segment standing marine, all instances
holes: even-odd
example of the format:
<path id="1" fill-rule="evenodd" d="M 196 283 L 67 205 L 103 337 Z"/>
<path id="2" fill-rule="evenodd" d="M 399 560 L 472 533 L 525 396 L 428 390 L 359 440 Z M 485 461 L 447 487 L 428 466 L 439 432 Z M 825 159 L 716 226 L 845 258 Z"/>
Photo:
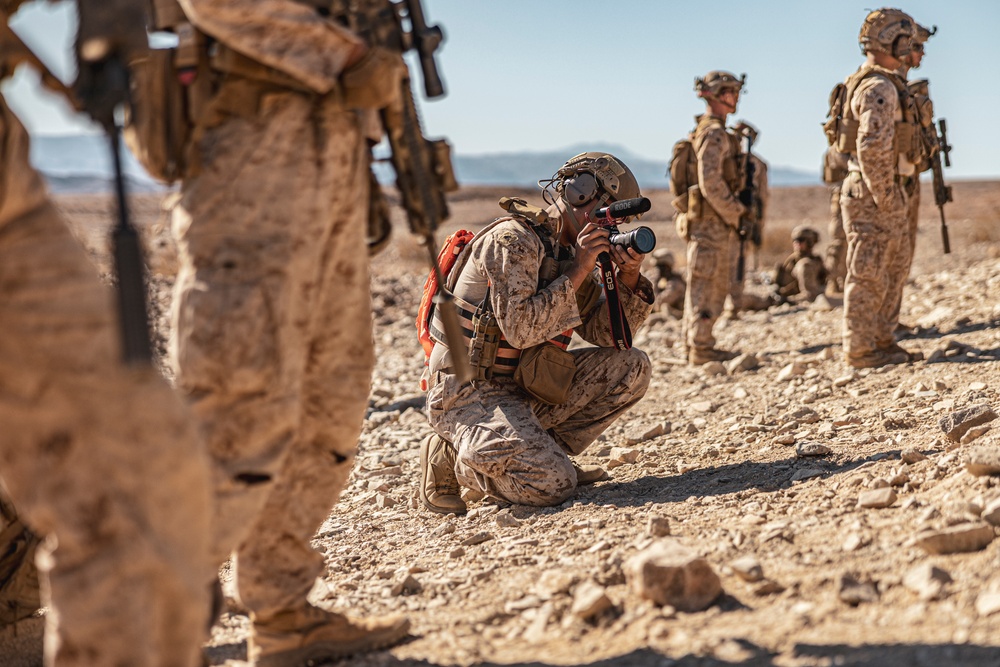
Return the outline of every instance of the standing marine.
<path id="1" fill-rule="evenodd" d="M 343 16 L 320 11 L 317 4 L 292 0 L 178 0 L 181 11 L 158 18 L 180 36 L 195 66 L 190 91 L 204 93 L 198 108 L 192 110 L 193 129 L 188 161 L 172 222 L 182 263 L 175 287 L 171 349 L 177 380 L 201 419 L 215 467 L 216 558 L 221 562 L 236 551 L 238 592 L 254 623 L 248 653 L 257 665 L 271 667 L 328 661 L 394 644 L 407 635 L 408 620 L 398 617 L 358 619 L 311 604 L 306 597 L 326 565 L 310 542 L 343 489 L 352 466 L 365 410 L 373 363 L 366 227 L 370 201 L 369 123 L 375 111 L 397 101 L 406 67 L 399 54 L 366 42 L 345 26 L 357 8 L 346 8 Z"/>
<path id="2" fill-rule="evenodd" d="M 915 358 L 896 343 L 894 313 L 897 295 L 905 279 L 908 268 L 907 195 L 901 179 L 916 177 L 916 162 L 920 159 L 919 125 L 904 81 L 897 71 L 911 51 L 916 28 L 911 18 L 898 9 L 884 8 L 869 12 L 860 30 L 859 43 L 866 60 L 859 70 L 847 78 L 842 90 L 842 108 L 835 128 L 837 149 L 849 155 L 847 176 L 842 186 L 841 205 L 848 242 L 844 313 L 844 349 L 847 363 L 858 368 L 904 363 Z"/>
<path id="3" fill-rule="evenodd" d="M 688 363 L 695 365 L 733 358 L 737 353 L 717 348 L 713 328 L 722 313 L 732 280 L 731 272 L 739 246 L 737 229 L 748 208 L 737 198 L 744 184 L 745 159 L 741 149 L 741 135 L 726 130 L 726 118 L 736 110 L 745 79 L 723 71 L 711 71 L 703 78 L 696 78 L 695 89 L 699 97 L 705 100 L 706 112 L 696 118 L 697 124 L 687 139 L 679 141 L 675 146 L 670 168 L 671 188 L 676 197 L 673 204 L 678 211 L 675 219 L 679 235 L 687 241 L 687 291 L 685 301 L 684 327 Z"/>

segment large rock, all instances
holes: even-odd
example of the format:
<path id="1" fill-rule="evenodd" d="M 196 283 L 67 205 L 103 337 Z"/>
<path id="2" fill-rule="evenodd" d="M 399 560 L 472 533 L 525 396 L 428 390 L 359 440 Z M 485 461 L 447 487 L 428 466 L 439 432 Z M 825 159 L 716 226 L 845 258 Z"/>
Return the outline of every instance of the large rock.
<path id="1" fill-rule="evenodd" d="M 931 554 L 946 554 L 970 552 L 982 550 L 994 539 L 995 533 L 992 526 L 980 523 L 963 523 L 937 531 L 929 531 L 918 535 L 915 544 Z"/>
<path id="2" fill-rule="evenodd" d="M 939 420 L 939 426 L 949 439 L 955 442 L 960 442 L 962 438 L 971 428 L 990 422 L 997 418 L 997 413 L 987 404 L 977 404 L 964 409 L 953 412 Z"/>
<path id="3" fill-rule="evenodd" d="M 943 597 L 945 586 L 953 580 L 948 572 L 930 563 L 925 562 L 917 565 L 908 571 L 903 578 L 903 584 L 909 589 L 918 595 L 922 600 L 931 600 Z"/>
<path id="4" fill-rule="evenodd" d="M 1000 475 L 1000 446 L 996 445 L 984 445 L 972 448 L 966 455 L 964 460 L 965 466 L 969 473 L 975 476 Z"/>
<path id="5" fill-rule="evenodd" d="M 723 593 L 720 579 L 706 560 L 674 539 L 662 539 L 652 544 L 629 559 L 624 568 L 630 588 L 640 596 L 662 606 L 671 606 L 680 611 L 691 612 L 704 610 Z"/>

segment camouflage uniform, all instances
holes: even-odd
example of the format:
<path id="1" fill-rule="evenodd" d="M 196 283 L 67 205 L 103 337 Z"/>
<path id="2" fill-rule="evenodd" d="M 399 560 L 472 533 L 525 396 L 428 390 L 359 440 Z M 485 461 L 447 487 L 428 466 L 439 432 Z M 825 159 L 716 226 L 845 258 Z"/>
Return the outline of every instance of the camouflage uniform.
<path id="1" fill-rule="evenodd" d="M 568 455 L 579 455 L 613 422 L 644 395 L 652 370 L 647 356 L 639 350 L 615 351 L 603 301 L 594 305 L 581 320 L 576 291 L 566 275 L 539 290 L 539 270 L 546 251 L 542 242 L 524 219 L 511 219 L 481 233 L 466 252 L 473 253 L 460 273 L 455 290 L 456 297 L 473 304 L 484 300 L 489 282 L 490 300 L 505 339 L 516 349 L 529 348 L 570 329 L 598 347 L 573 350 L 577 367 L 568 401 L 554 407 L 528 396 L 510 377 L 496 376 L 492 379 L 460 385 L 450 370 L 450 351 L 442 342 L 435 345 L 430 361 L 432 385 L 426 398 L 431 427 L 457 448 L 456 475 L 461 485 L 514 503 L 541 506 L 556 505 L 567 499 L 577 486 L 577 474 Z M 652 308 L 652 285 L 642 277 L 635 293 L 619 284 L 625 316 L 634 331 L 642 324 Z"/>
<path id="2" fill-rule="evenodd" d="M 856 151 L 850 155 L 848 176 L 843 185 L 841 204 L 849 243 L 847 257 L 848 270 L 845 287 L 845 318 L 844 349 L 849 361 L 856 363 L 881 351 L 888 350 L 895 346 L 893 312 L 908 269 L 906 206 L 906 196 L 899 184 L 897 176 L 906 169 L 905 160 L 895 152 L 894 122 L 902 118 L 898 93 L 890 78 L 898 76 L 892 71 L 876 67 L 878 73 L 862 80 L 849 103 L 859 125 Z M 909 175 L 913 175 L 913 166 L 909 165 Z"/>
<path id="3" fill-rule="evenodd" d="M 2 136 L 0 206 L 0 410 L 0 474 L 24 521 L 38 534 L 56 537 L 41 544 L 38 562 L 47 571 L 46 664 L 184 666 L 196 664 L 208 613 L 208 582 L 216 568 L 209 558 L 209 468 L 191 415 L 153 367 L 130 368 L 123 366 L 112 291 L 102 284 L 90 258 L 49 201 L 40 176 L 29 165 L 27 132 L 0 98 L 0 132 Z"/>
<path id="4" fill-rule="evenodd" d="M 293 609 L 316 615 L 305 599 L 316 578 L 324 573 L 324 558 L 309 544 L 344 486 L 354 460 L 373 364 L 368 265 L 365 235 L 369 197 L 369 166 L 361 113 L 345 107 L 340 78 L 349 55 L 362 44 L 358 38 L 302 3 L 289 0 L 180 0 L 190 22 L 226 47 L 300 84 L 286 87 L 250 75 L 224 74 L 195 132 L 199 170 L 185 179 L 172 221 L 182 260 L 174 299 L 172 349 L 179 384 L 190 396 L 203 423 L 216 470 L 216 556 L 221 562 L 235 548 L 238 556 L 239 590 L 243 603 L 254 612 L 258 640 L 266 619 L 285 634 L 297 631 L 284 613 Z"/>
<path id="5" fill-rule="evenodd" d="M 811 301 L 824 292 L 827 276 L 821 258 L 814 254 L 802 254 L 798 252 L 793 252 L 782 262 L 776 265 L 775 272 L 775 289 L 777 293 L 783 300 L 802 301 Z"/>
<path id="6" fill-rule="evenodd" d="M 825 264 L 831 291 L 836 292 L 843 292 L 847 269 L 846 262 L 847 239 L 840 202 L 843 180 L 847 173 L 848 156 L 831 147 L 824 153 L 824 180 L 830 184 L 830 207 L 831 217 L 828 228 L 829 238 L 825 252 Z"/>
<path id="7" fill-rule="evenodd" d="M 655 263 L 656 273 L 654 284 L 656 288 L 656 300 L 661 308 L 678 317 L 682 316 L 686 291 L 686 283 L 682 275 L 674 271 L 674 258 L 672 253 L 665 249 L 657 249 L 653 254 L 653 259 Z"/>
<path id="8" fill-rule="evenodd" d="M 938 148 L 938 138 L 933 123 L 933 104 L 927 93 L 926 81 L 915 81 L 909 87 L 915 101 L 914 107 L 917 111 L 924 143 L 925 154 L 921 162 L 917 165 L 916 172 L 913 176 L 901 179 L 907 198 L 906 218 L 909 244 L 903 249 L 907 252 L 906 276 L 909 275 L 914 257 L 918 229 L 921 188 L 919 173 L 932 169 L 930 158 Z M 894 325 L 898 326 L 902 297 L 902 290 L 900 288 L 891 317 Z M 904 77 L 909 68 L 904 67 L 899 70 Z"/>
<path id="9" fill-rule="evenodd" d="M 698 182 L 704 204 L 700 216 L 688 214 L 687 282 L 688 286 L 685 303 L 685 318 L 686 342 L 689 349 L 707 351 L 714 349 L 716 340 L 712 332 L 715 323 L 721 314 L 731 283 L 731 269 L 738 246 L 734 241 L 740 218 L 745 210 L 723 172 L 724 161 L 728 158 L 735 160 L 739 154 L 733 137 L 727 132 L 722 119 L 705 114 L 699 117 L 693 141 L 698 160 Z"/>

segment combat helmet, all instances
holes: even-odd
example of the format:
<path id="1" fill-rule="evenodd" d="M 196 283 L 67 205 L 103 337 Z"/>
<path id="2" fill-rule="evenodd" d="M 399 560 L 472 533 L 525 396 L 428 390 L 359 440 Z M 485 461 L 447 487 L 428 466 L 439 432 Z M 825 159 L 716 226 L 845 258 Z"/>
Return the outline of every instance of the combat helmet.
<path id="1" fill-rule="evenodd" d="M 815 245 L 819 242 L 819 235 L 816 230 L 808 226 L 800 225 L 793 229 L 791 237 L 793 241 L 800 241 Z"/>
<path id="2" fill-rule="evenodd" d="M 738 79 L 733 73 L 719 70 L 714 70 L 705 75 L 703 78 L 696 78 L 694 88 L 700 97 L 712 96 L 713 97 L 717 96 L 727 89 L 739 93 L 745 85 L 746 78 L 746 74 L 742 74 Z"/>
<path id="3" fill-rule="evenodd" d="M 597 151 L 592 151 L 579 154 L 569 159 L 551 178 L 538 181 L 546 192 L 549 186 L 570 205 L 580 207 L 598 198 L 603 203 L 640 197 L 641 193 L 637 180 L 629 168 L 616 157 L 608 153 Z"/>
<path id="4" fill-rule="evenodd" d="M 881 8 L 870 12 L 866 17 L 859 33 L 859 44 L 862 54 L 873 53 L 883 53 L 897 58 L 901 58 L 909 54 L 912 48 L 912 40 L 916 38 L 917 29 L 915 21 L 907 14 L 901 10 L 894 8 Z"/>

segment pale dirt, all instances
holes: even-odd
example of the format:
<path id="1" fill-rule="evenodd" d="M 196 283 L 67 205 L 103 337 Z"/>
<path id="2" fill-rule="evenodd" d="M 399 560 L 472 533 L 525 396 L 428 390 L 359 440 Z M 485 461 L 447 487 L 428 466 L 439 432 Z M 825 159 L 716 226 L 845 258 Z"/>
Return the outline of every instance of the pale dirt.
<path id="1" fill-rule="evenodd" d="M 588 450 L 583 460 L 609 466 L 611 479 L 583 489 L 561 506 L 543 509 L 475 502 L 468 516 L 447 518 L 427 512 L 417 502 L 418 442 L 428 431 L 417 384 L 423 359 L 412 327 L 427 255 L 400 225 L 392 246 L 372 263 L 378 362 L 357 464 L 350 485 L 319 532 L 316 544 L 327 555 L 328 577 L 313 593 L 321 605 L 358 615 L 407 614 L 412 622 L 412 640 L 388 651 L 337 663 L 362 666 L 487 665 L 1000 665 L 1000 615 L 976 611 L 980 593 L 1000 591 L 1000 539 L 976 553 L 932 556 L 911 543 L 919 529 L 965 521 L 1000 493 L 996 478 L 969 475 L 962 461 L 970 446 L 947 442 L 937 421 L 954 410 L 982 402 L 1000 408 L 1000 182 L 955 183 L 955 203 L 948 206 L 953 254 L 942 256 L 931 190 L 925 185 L 917 260 L 904 297 L 902 321 L 920 328 L 902 344 L 930 355 L 951 348 L 943 363 L 919 363 L 853 374 L 840 358 L 841 308 L 782 307 L 769 313 L 750 313 L 718 327 L 720 346 L 754 353 L 762 364 L 756 371 L 714 376 L 678 364 L 679 321 L 658 313 L 635 337 L 654 362 L 653 382 L 645 399 Z M 621 564 L 651 540 L 647 526 L 651 516 L 668 517 L 673 536 L 705 556 L 722 579 L 725 595 L 706 611 L 683 614 L 642 601 L 627 586 Z M 775 189 L 761 266 L 770 266 L 786 252 L 788 233 L 796 224 L 811 223 L 827 239 L 828 190 L 808 188 Z M 510 190 L 468 187 L 452 198 L 452 220 L 438 237 L 459 226 L 475 228 L 500 214 L 495 200 Z M 58 201 L 100 257 L 108 204 L 100 197 L 69 197 Z M 219 625 L 207 655 L 214 664 L 243 659 L 245 618 L 232 613 Z M 930 562 L 952 577 L 939 600 L 922 600 L 901 582 L 912 566 Z M 591 580 L 604 588 L 614 608 L 588 622 L 569 612 L 578 585 Z M 683 264 L 683 246 L 670 225 L 669 192 L 658 191 L 646 221 Z M 851 607 L 837 596 L 842 574 L 875 584 L 878 599 Z M 886 482 L 901 484 L 897 501 L 887 509 L 858 509 L 858 493 Z M 153 263 L 162 314 L 174 265 L 162 233 Z M 745 583 L 729 564 L 748 554 L 757 557 L 771 586 Z M 158 201 L 146 196 L 134 208 L 142 226 L 156 228 Z M 796 446 L 804 442 L 824 443 L 832 452 L 816 458 L 797 458 Z M 638 453 L 636 462 L 612 467 L 611 447 L 625 447 Z M 783 382 L 777 374 L 792 361 L 802 362 L 804 374 Z M 974 443 L 1000 446 L 1000 420 Z M 906 448 L 923 452 L 928 459 L 909 465 L 899 460 Z M 460 548 L 462 541 L 484 531 L 487 541 Z M 667 433 L 641 440 L 642 434 L 667 423 Z"/>

